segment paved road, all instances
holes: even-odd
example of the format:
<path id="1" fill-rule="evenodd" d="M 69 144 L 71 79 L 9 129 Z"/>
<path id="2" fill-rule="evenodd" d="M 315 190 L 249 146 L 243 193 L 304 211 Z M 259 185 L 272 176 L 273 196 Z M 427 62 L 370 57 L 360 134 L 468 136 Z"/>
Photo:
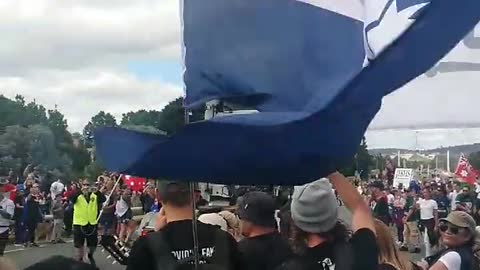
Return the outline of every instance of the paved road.
<path id="1" fill-rule="evenodd" d="M 346 209 L 343 205 L 339 207 L 339 210 L 338 215 L 340 220 L 341 220 L 349 226 L 351 225 L 351 214 L 348 209 Z M 406 256 L 411 259 L 410 260 L 414 262 L 418 262 L 419 261 L 425 257 L 425 248 L 423 245 L 421 246 L 422 252 L 419 254 L 414 254 L 406 252 L 401 252 Z M 393 236 L 395 240 L 396 238 L 396 231 L 394 234 L 392 230 L 392 238 Z"/>
<path id="2" fill-rule="evenodd" d="M 72 257 L 74 252 L 73 243 L 70 243 L 58 245 L 54 245 L 46 244 L 38 248 L 30 248 L 26 249 L 12 246 L 8 246 L 6 253 L 7 257 L 15 262 L 19 270 L 31 265 L 43 259 L 56 255 L 60 255 Z M 107 259 L 107 253 L 102 253 L 100 247 L 95 256 L 98 266 L 102 270 L 124 270 L 125 268 L 117 263 L 112 265 L 113 259 Z M 347 209 L 341 206 L 339 212 L 339 218 L 349 225 L 351 222 L 351 215 Z M 405 253 L 405 255 L 409 256 L 413 262 L 420 260 L 422 258 L 422 254 L 411 254 Z"/>
<path id="3" fill-rule="evenodd" d="M 60 255 L 69 257 L 73 257 L 74 252 L 73 243 L 69 243 L 65 244 L 60 244 L 54 245 L 48 244 L 42 245 L 38 248 L 28 248 L 9 246 L 6 251 L 6 257 L 15 263 L 18 269 L 20 270 L 46 258 L 56 255 Z M 104 270 L 124 270 L 125 268 L 117 263 L 112 265 L 113 259 L 108 259 L 105 257 L 109 254 L 102 253 L 100 247 L 96 253 L 95 258 L 99 269 Z"/>

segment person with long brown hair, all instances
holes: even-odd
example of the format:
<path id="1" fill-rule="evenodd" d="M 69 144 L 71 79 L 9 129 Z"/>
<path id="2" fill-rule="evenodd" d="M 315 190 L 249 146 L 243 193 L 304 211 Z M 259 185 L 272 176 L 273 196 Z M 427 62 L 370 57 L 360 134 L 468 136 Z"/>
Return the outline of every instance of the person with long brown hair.
<path id="1" fill-rule="evenodd" d="M 443 248 L 438 252 L 435 255 L 425 258 L 425 263 L 421 265 L 424 270 L 478 270 L 480 263 L 480 239 L 476 229 L 476 223 L 472 216 L 465 212 L 461 211 L 453 211 L 445 218 L 440 220 L 438 228 L 440 232 L 440 241 Z"/>
<path id="2" fill-rule="evenodd" d="M 378 270 L 411 270 L 418 269 L 407 259 L 401 254 L 394 241 L 391 233 L 389 228 L 381 221 L 375 218 L 374 222 L 376 233 L 377 244 L 379 249 L 378 257 L 379 265 Z"/>
<path id="3" fill-rule="evenodd" d="M 378 256 L 373 218 L 369 208 L 354 186 L 339 172 L 331 174 L 327 179 L 321 179 L 302 186 L 295 187 L 291 202 L 292 230 L 292 239 L 295 256 L 281 266 L 278 270 L 332 270 L 372 270 L 378 267 Z M 339 209 L 332 185 L 338 193 L 339 197 L 352 214 L 352 233 L 338 220 L 338 213 Z"/>

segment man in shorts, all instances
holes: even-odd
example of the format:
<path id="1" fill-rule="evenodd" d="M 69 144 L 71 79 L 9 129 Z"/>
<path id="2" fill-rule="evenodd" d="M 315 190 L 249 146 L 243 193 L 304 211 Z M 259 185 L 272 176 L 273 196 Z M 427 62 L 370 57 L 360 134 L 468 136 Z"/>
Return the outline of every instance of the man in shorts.
<path id="1" fill-rule="evenodd" d="M 86 241 L 88 252 L 88 257 L 91 264 L 96 265 L 93 256 L 98 243 L 97 222 L 98 212 L 105 200 L 105 196 L 101 193 L 106 189 L 104 185 L 99 192 L 95 187 L 91 187 L 88 180 L 83 180 L 81 189 L 75 194 L 70 199 L 73 204 L 74 215 L 73 218 L 73 226 L 74 246 L 76 250 L 76 259 L 83 262 L 84 254 L 84 246 Z"/>

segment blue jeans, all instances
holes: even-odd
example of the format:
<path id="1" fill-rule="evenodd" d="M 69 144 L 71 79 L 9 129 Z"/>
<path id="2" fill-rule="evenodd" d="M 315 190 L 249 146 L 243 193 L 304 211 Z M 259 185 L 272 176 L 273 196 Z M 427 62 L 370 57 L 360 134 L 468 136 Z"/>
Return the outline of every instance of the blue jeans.
<path id="1" fill-rule="evenodd" d="M 0 234 L 0 256 L 1 258 L 4 254 L 4 253 L 6 246 L 6 245 L 8 241 L 9 232 L 8 228 L 5 232 L 1 233 Z"/>
<path id="2" fill-rule="evenodd" d="M 15 243 L 23 243 L 25 238 L 26 229 L 24 225 L 23 225 L 21 221 L 17 220 L 15 223 Z"/>

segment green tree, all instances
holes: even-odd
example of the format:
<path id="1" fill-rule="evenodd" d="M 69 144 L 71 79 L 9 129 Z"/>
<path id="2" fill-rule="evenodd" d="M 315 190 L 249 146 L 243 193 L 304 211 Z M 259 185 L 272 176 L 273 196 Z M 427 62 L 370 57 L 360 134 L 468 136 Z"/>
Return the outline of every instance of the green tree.
<path id="1" fill-rule="evenodd" d="M 22 114 L 22 110 L 23 106 L 21 106 L 16 102 L 9 99 L 2 95 L 0 95 L 0 133 L 1 133 L 5 132 L 5 128 L 8 126 L 19 125 L 21 124 L 19 120 L 19 119 Z M 19 98 L 23 98 L 24 97 L 18 96 Z"/>
<path id="2" fill-rule="evenodd" d="M 29 162 L 29 154 L 31 138 L 31 134 L 27 128 L 17 125 L 15 126 L 9 126 L 5 127 L 5 131 L 0 135 L 0 156 L 6 163 L 0 162 L 0 169 L 2 173 L 6 173 L 11 165 L 15 167 L 12 167 L 16 173 L 21 174 L 23 169 Z"/>
<path id="3" fill-rule="evenodd" d="M 475 169 L 480 170 L 480 150 L 479 152 L 475 152 L 470 154 L 468 157 L 468 159 L 470 163 Z"/>
<path id="4" fill-rule="evenodd" d="M 22 95 L 18 95 L 12 100 L 0 95 L 0 175 L 6 173 L 10 168 L 18 175 L 23 175 L 24 168 L 28 165 L 44 168 L 44 174 L 54 177 L 57 175 L 83 174 L 85 168 L 90 162 L 90 155 L 83 142 L 84 140 L 82 135 L 78 133 L 73 137 L 68 130 L 68 125 L 65 116 L 58 109 L 46 111 L 45 107 L 35 102 L 35 101 L 27 103 Z M 105 121 L 108 123 L 108 114 Z M 97 120 L 95 123 L 102 122 Z"/>
<path id="5" fill-rule="evenodd" d="M 24 97 L 20 95 L 15 96 L 15 102 L 1 95 L 0 96 L 0 133 L 5 131 L 5 127 L 10 126 L 19 125 L 27 128 L 29 125 L 42 124 L 47 124 L 47 116 L 45 107 L 36 103 L 35 101 L 26 104 Z"/>
<path id="6" fill-rule="evenodd" d="M 374 164 L 373 157 L 369 154 L 366 139 L 367 138 L 363 137 L 361 142 L 358 148 L 357 147 L 357 152 L 351 165 L 345 167 L 339 170 L 345 175 L 348 176 L 353 176 L 356 172 L 360 173 L 361 179 L 365 179 L 368 177 L 370 170 Z"/>
<path id="7" fill-rule="evenodd" d="M 116 120 L 114 116 L 113 115 L 109 113 L 105 113 L 104 111 L 100 111 L 97 115 L 93 116 L 86 126 L 84 128 L 83 132 L 83 136 L 85 140 L 86 146 L 89 147 L 93 146 L 94 130 L 100 127 L 112 127 L 117 126 Z"/>
<path id="8" fill-rule="evenodd" d="M 48 120 L 47 124 L 53 133 L 57 147 L 63 150 L 73 144 L 73 140 L 71 134 L 67 131 L 68 126 L 67 121 L 62 113 L 55 109 L 56 110 L 48 110 Z"/>
<path id="9" fill-rule="evenodd" d="M 367 138 L 363 137 L 360 145 L 357 150 L 356 161 L 356 168 L 359 173 L 361 173 L 361 177 L 364 179 L 368 177 L 370 169 L 371 169 L 372 165 L 374 165 L 372 157 L 369 153 L 367 144 L 366 139 Z"/>
<path id="10" fill-rule="evenodd" d="M 160 117 L 161 113 L 160 111 L 152 110 L 148 111 L 144 110 L 138 110 L 140 111 L 133 112 L 129 112 L 122 115 L 121 125 L 124 126 L 149 126 L 153 127 L 158 128 L 160 124 Z"/>
<path id="11" fill-rule="evenodd" d="M 152 126 L 140 125 L 123 125 L 120 127 L 127 129 L 141 132 L 153 134 L 162 135 L 166 135 L 166 132 L 160 130 Z"/>
<path id="12" fill-rule="evenodd" d="M 21 124 L 23 126 L 27 126 L 39 124 L 47 124 L 48 120 L 46 112 L 46 108 L 42 105 L 37 104 L 35 101 L 33 101 L 24 106 L 23 111 L 24 111 L 23 118 Z"/>
<path id="13" fill-rule="evenodd" d="M 62 172 L 68 172 L 71 168 L 71 161 L 68 156 L 62 155 L 56 147 L 55 142 L 55 138 L 53 133 L 47 126 L 39 125 L 34 125 L 29 128 L 31 141 L 29 153 L 29 162 L 36 165 L 39 164 L 43 165 L 46 169 L 46 171 L 51 171 L 56 169 Z"/>
<path id="14" fill-rule="evenodd" d="M 88 178 L 91 181 L 96 181 L 97 178 L 106 170 L 104 166 L 101 161 L 97 159 L 86 167 L 85 168 L 84 172 L 84 176 Z"/>
<path id="15" fill-rule="evenodd" d="M 55 146 L 55 139 L 52 131 L 46 125 L 34 125 L 27 127 L 18 126 L 10 126 L 6 127 L 5 132 L 0 135 L 0 161 L 0 171 L 3 173 L 11 168 L 18 175 L 22 175 L 23 170 L 29 163 L 35 166 L 40 165 L 45 168 L 46 172 L 56 169 L 64 173 L 68 173 L 71 166 L 71 162 L 68 156 L 61 154 Z"/>
<path id="16" fill-rule="evenodd" d="M 176 132 L 185 125 L 185 110 L 183 106 L 183 97 L 180 97 L 166 105 L 161 112 L 160 119 L 160 124 L 158 129 L 164 131 L 170 135 Z M 194 122 L 199 121 L 204 119 L 204 107 L 202 107 L 191 111 L 189 118 L 189 122 Z"/>

